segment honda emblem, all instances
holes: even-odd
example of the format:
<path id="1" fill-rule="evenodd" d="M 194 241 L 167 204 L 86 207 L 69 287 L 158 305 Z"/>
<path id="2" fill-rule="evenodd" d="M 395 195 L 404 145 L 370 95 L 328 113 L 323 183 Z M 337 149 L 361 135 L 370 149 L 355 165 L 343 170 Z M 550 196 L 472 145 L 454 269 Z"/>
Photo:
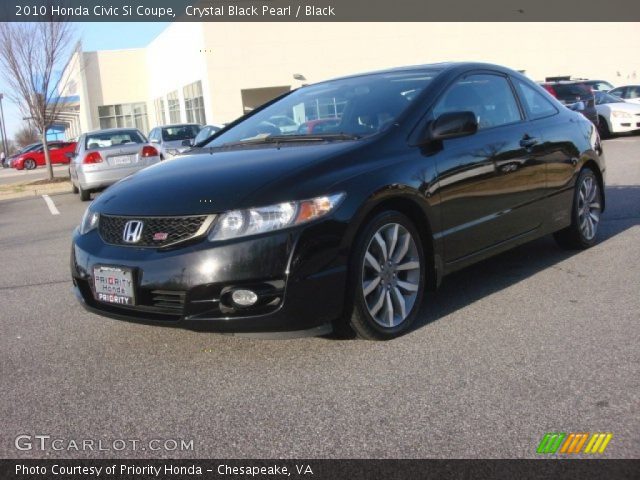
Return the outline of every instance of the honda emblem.
<path id="1" fill-rule="evenodd" d="M 123 241 L 127 243 L 136 243 L 140 240 L 142 236 L 143 226 L 143 222 L 138 220 L 131 220 L 126 223 L 124 227 L 123 237 Z"/>

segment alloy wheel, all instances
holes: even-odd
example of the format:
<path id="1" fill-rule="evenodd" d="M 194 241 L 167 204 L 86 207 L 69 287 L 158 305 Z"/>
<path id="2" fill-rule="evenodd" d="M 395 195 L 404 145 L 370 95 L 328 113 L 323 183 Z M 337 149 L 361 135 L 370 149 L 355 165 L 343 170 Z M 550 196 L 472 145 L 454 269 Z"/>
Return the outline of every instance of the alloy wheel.
<path id="1" fill-rule="evenodd" d="M 27 159 L 26 161 L 25 159 L 24 165 L 25 169 L 30 170 L 36 168 L 36 166 L 35 161 L 31 159 Z"/>
<path id="2" fill-rule="evenodd" d="M 379 228 L 370 240 L 364 257 L 362 269 L 362 293 L 369 313 L 376 323 L 385 328 L 391 328 L 400 325 L 408 316 L 413 309 L 420 286 L 422 267 L 415 240 L 409 231 L 403 226 L 397 223 L 389 223 Z"/>
<path id="3" fill-rule="evenodd" d="M 579 189 L 578 202 L 577 206 L 578 210 L 579 227 L 582 234 L 587 241 L 591 240 L 595 237 L 600 218 L 601 208 L 599 191 L 599 187 L 596 180 L 591 174 L 584 177 Z"/>

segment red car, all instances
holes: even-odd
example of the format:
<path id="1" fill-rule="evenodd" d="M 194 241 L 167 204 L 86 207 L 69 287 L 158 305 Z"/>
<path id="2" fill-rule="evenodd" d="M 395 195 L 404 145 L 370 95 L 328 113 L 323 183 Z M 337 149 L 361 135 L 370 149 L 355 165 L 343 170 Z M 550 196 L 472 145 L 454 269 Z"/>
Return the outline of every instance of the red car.
<path id="1" fill-rule="evenodd" d="M 327 129 L 338 126 L 340 123 L 340 118 L 332 117 L 327 118 L 317 119 L 308 121 L 305 123 L 301 124 L 298 130 L 298 134 L 308 134 L 317 133 L 315 134 L 325 133 Z"/>
<path id="2" fill-rule="evenodd" d="M 12 167 L 18 170 L 26 169 L 30 170 L 34 169 L 38 166 L 42 166 L 46 165 L 42 144 L 39 147 L 19 155 L 12 162 Z M 53 164 L 68 164 L 70 161 L 66 154 L 75 150 L 76 142 L 53 141 L 48 143 L 51 162 Z"/>

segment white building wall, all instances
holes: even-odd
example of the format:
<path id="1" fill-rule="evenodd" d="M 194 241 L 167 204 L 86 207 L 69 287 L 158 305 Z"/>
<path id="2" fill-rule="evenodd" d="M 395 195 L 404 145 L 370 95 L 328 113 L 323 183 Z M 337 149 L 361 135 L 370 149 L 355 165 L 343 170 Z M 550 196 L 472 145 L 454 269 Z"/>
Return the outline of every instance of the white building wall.
<path id="1" fill-rule="evenodd" d="M 173 23 L 154 40 L 150 43 L 146 50 L 146 60 L 148 67 L 149 89 L 149 102 L 154 105 L 150 123 L 151 127 L 156 126 L 155 98 L 163 97 L 165 102 L 165 118 L 169 120 L 166 98 L 167 94 L 177 90 L 180 101 L 181 111 L 181 121 L 186 121 L 183 87 L 197 81 L 202 81 L 206 120 L 211 123 L 213 114 L 211 110 L 212 100 L 210 94 L 209 81 L 207 77 L 205 45 L 203 28 L 201 23 Z"/>
<path id="2" fill-rule="evenodd" d="M 296 89 L 302 83 L 312 83 L 338 76 L 398 66 L 446 61 L 485 61 L 523 70 L 535 81 L 547 76 L 564 75 L 607 80 L 615 85 L 640 82 L 640 57 L 629 54 L 640 50 L 640 24 L 636 23 L 267 23 L 173 23 L 144 49 L 91 52 L 84 53 L 84 82 L 81 95 L 81 125 L 84 130 L 98 127 L 97 106 L 146 101 L 150 129 L 156 125 L 155 99 L 163 96 L 167 110 L 166 94 L 176 90 L 180 99 L 182 121 L 186 121 L 183 92 L 185 86 L 198 80 L 202 82 L 207 123 L 220 123 L 232 121 L 243 113 L 241 90 L 289 85 Z M 308 81 L 302 82 L 293 79 L 294 74 L 303 74 Z"/>

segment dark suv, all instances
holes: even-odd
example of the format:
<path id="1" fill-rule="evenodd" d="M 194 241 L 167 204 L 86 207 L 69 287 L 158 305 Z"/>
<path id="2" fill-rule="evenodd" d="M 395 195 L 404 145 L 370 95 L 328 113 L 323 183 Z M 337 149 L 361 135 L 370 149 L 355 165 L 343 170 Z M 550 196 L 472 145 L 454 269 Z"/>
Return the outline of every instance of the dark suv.
<path id="1" fill-rule="evenodd" d="M 548 92 L 569 108 L 581 113 L 593 123 L 597 126 L 599 122 L 599 118 L 595 106 L 595 97 L 592 87 L 583 81 L 560 80 L 558 81 L 547 81 L 541 84 Z"/>

